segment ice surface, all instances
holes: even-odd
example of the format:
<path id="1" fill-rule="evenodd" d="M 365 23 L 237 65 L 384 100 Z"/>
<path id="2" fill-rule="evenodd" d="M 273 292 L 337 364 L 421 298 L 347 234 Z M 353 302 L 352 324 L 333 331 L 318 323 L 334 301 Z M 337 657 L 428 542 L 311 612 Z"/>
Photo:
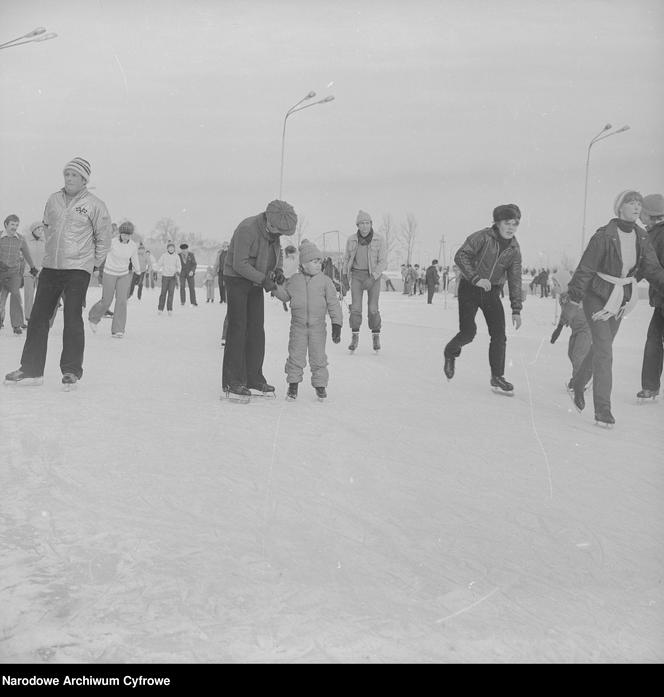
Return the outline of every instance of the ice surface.
<path id="1" fill-rule="evenodd" d="M 266 378 L 277 386 L 277 398 L 239 405 L 220 400 L 220 338 L 225 304 L 176 305 L 173 317 L 156 315 L 157 291 L 145 289 L 142 301 L 130 300 L 125 339 L 112 340 L 108 318 L 94 335 L 86 329 L 85 373 L 75 392 L 63 393 L 60 382 L 61 312 L 52 331 L 44 385 L 0 388 L 0 662 L 150 662 L 662 662 L 664 651 L 662 401 L 637 406 L 643 345 L 651 311 L 644 301 L 624 322 L 614 344 L 613 431 L 594 426 L 591 395 L 585 413 L 577 415 L 563 387 L 571 372 L 566 352 L 568 330 L 551 346 L 555 300 L 527 297 L 520 331 L 508 330 L 506 378 L 515 384 L 515 396 L 507 401 L 489 389 L 487 326 L 478 314 L 478 336 L 457 361 L 457 375 L 449 384 L 442 374 L 442 347 L 457 329 L 456 301 L 439 294 L 429 306 L 421 295 L 381 294 L 383 350 L 376 356 L 365 322 L 355 356 L 348 353 L 347 306 L 341 344 L 327 344 L 331 375 L 326 403 L 317 403 L 307 367 L 297 402 L 284 401 L 289 318 L 278 301 L 266 299 Z M 17 368 L 24 339 L 0 330 L 1 373 Z M 99 288 L 89 289 L 88 308 L 99 297 Z"/>

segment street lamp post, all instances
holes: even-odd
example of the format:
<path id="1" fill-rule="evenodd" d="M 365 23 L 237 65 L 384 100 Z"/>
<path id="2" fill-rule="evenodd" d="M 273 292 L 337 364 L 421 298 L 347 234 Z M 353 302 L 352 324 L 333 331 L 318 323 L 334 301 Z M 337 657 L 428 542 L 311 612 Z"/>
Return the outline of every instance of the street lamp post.
<path id="1" fill-rule="evenodd" d="M 279 200 L 282 196 L 283 183 L 284 161 L 285 145 L 286 125 L 288 117 L 292 114 L 315 105 L 329 102 L 334 100 L 334 96 L 331 95 L 312 103 L 299 106 L 305 101 L 313 98 L 317 95 L 314 91 L 310 91 L 309 93 L 294 105 L 286 112 L 283 124 L 281 156 L 281 168 L 279 192 Z"/>
<path id="2" fill-rule="evenodd" d="M 43 27 L 37 27 L 32 31 L 4 43 L 0 44 L 0 50 L 17 46 L 28 43 L 45 41 L 57 37 L 57 34 L 53 32 L 46 33 L 46 29 Z"/>
<path id="3" fill-rule="evenodd" d="M 590 142 L 588 146 L 585 170 L 585 179 L 584 202 L 581 247 L 581 254 L 583 254 L 585 243 L 585 238 L 586 218 L 588 193 L 589 175 L 590 152 L 593 145 L 599 141 L 609 137 L 629 130 L 629 125 L 626 125 L 615 131 L 607 133 L 613 126 L 608 122 L 603 128 Z"/>

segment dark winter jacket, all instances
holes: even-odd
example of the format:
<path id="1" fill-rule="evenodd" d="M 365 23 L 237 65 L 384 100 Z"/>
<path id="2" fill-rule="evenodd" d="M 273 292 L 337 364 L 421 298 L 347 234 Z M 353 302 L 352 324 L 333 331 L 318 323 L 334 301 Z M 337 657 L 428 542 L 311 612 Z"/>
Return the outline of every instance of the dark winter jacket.
<path id="1" fill-rule="evenodd" d="M 187 277 L 195 273 L 197 267 L 197 263 L 195 257 L 193 253 L 187 251 L 183 251 L 178 254 L 180 258 L 181 264 L 181 277 Z"/>
<path id="2" fill-rule="evenodd" d="M 434 265 L 432 265 L 426 269 L 425 281 L 427 286 L 434 286 L 439 284 L 440 279 L 437 267 Z"/>
<path id="3" fill-rule="evenodd" d="M 588 291 L 592 292 L 606 303 L 614 287 L 613 284 L 601 278 L 596 274 L 601 273 L 617 277 L 622 276 L 622 256 L 617 224 L 617 219 L 612 219 L 606 226 L 599 228 L 591 238 L 568 286 L 568 295 L 573 302 L 581 302 Z M 628 271 L 628 276 L 634 276 L 638 281 L 644 278 L 659 287 L 658 292 L 664 291 L 664 269 L 660 266 L 651 243 L 645 230 L 637 226 L 634 234 L 637 261 L 635 266 Z M 624 303 L 631 299 L 631 285 L 625 286 Z"/>
<path id="4" fill-rule="evenodd" d="M 243 277 L 260 286 L 266 276 L 277 268 L 282 268 L 283 260 L 283 255 L 280 243 L 280 236 L 267 232 L 265 212 L 244 220 L 238 225 L 231 239 L 223 269 L 224 277 Z"/>
<path id="5" fill-rule="evenodd" d="M 488 279 L 492 286 L 503 286 L 506 278 L 508 282 L 510 302 L 513 314 L 519 314 L 522 307 L 522 264 L 520 248 L 516 238 L 512 238 L 504 251 L 500 252 L 499 233 L 495 227 L 489 227 L 475 232 L 468 237 L 457 252 L 454 259 L 463 277 L 470 282 L 474 284 L 482 278 Z"/>
<path id="6" fill-rule="evenodd" d="M 648 233 L 649 239 L 660 264 L 664 267 L 664 222 L 660 222 L 653 227 Z M 661 289 L 657 289 L 655 285 L 651 283 L 649 290 L 650 306 L 664 308 L 664 291 Z"/>

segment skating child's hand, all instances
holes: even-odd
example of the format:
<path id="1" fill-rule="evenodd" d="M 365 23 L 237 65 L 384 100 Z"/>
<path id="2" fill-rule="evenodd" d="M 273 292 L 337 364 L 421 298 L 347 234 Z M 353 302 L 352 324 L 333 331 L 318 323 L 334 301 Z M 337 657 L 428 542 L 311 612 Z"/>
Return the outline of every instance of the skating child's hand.
<path id="1" fill-rule="evenodd" d="M 520 327 L 522 322 L 521 317 L 519 313 L 513 313 L 512 316 L 512 321 L 515 328 L 517 331 Z"/>
<path id="2" fill-rule="evenodd" d="M 484 278 L 483 278 L 476 281 L 475 285 L 481 288 L 485 291 L 487 292 L 491 290 L 491 284 L 489 280 Z"/>
<path id="3" fill-rule="evenodd" d="M 339 343 L 341 340 L 341 329 L 342 329 L 341 325 L 332 323 L 332 339 L 333 343 Z"/>
<path id="4" fill-rule="evenodd" d="M 276 268 L 273 273 L 273 278 L 274 282 L 278 285 L 282 285 L 285 281 L 285 276 L 283 270 L 280 268 Z"/>
<path id="5" fill-rule="evenodd" d="M 38 276 L 39 272 L 37 268 L 36 267 L 32 267 L 31 269 L 30 267 L 30 274 L 35 278 Z"/>

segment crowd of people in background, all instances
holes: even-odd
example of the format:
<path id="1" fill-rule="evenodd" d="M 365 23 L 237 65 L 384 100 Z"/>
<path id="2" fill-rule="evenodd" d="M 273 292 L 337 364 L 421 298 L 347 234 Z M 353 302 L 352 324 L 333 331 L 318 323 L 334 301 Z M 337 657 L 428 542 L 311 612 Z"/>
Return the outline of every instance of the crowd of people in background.
<path id="1" fill-rule="evenodd" d="M 637 282 L 646 278 L 653 312 L 645 341 L 639 399 L 652 399 L 660 393 L 664 355 L 664 195 L 625 190 L 615 199 L 613 217 L 591 237 L 577 266 L 522 269 L 520 247 L 515 237 L 522 215 L 516 203 L 496 206 L 491 225 L 471 234 L 454 254 L 454 262 L 443 266 L 435 257 L 428 265 L 404 262 L 399 269 L 404 296 L 425 296 L 430 305 L 438 292 L 453 293 L 459 308 L 459 332 L 445 344 L 443 373 L 451 381 L 463 346 L 473 341 L 477 331 L 475 316 L 481 310 L 489 331 L 490 384 L 499 391 L 513 393 L 513 385 L 504 378 L 506 339 L 503 299 L 507 288 L 515 329 L 520 327 L 524 293 L 555 298 L 560 307 L 560 320 L 550 339 L 553 344 L 565 327 L 569 327 L 568 356 L 572 367 L 567 386 L 577 411 L 585 409 L 585 392 L 591 383 L 596 422 L 611 425 L 616 422 L 611 411 L 613 343 L 623 317 L 634 307 L 638 297 Z M 144 288 L 154 289 L 160 278 L 157 313 L 172 315 L 175 290 L 179 287 L 181 305 L 197 306 L 196 284 L 197 260 L 185 241 L 177 254 L 173 240 L 157 260 L 139 237 L 132 222 L 112 223 L 105 203 L 89 191 L 90 162 L 75 156 L 63 169 L 64 186 L 48 198 L 42 219 L 29 225 L 25 234 L 18 233 L 20 218 L 14 214 L 6 216 L 0 236 L 0 328 L 5 323 L 7 299 L 12 333 L 20 335 L 27 329 L 19 368 L 5 375 L 6 384 L 42 384 L 49 331 L 60 307 L 63 311 L 63 343 L 60 361 L 63 385 L 72 385 L 82 378 L 85 335 L 82 313 L 90 280 L 95 278 L 102 288 L 101 297 L 88 311 L 89 328 L 95 333 L 103 317 L 111 317 L 111 336 L 125 337 L 128 299 L 134 296 L 141 302 Z M 386 239 L 374 230 L 371 215 L 362 209 L 355 218 L 356 229 L 336 258 L 326 255 L 308 239 L 281 247 L 281 237 L 294 235 L 298 215 L 289 203 L 275 199 L 262 212 L 244 219 L 202 273 L 207 303 L 215 303 L 215 290 L 227 306 L 222 333 L 222 388 L 227 396 L 240 399 L 276 393 L 262 372 L 265 351 L 264 293 L 277 297 L 292 315 L 286 371 L 289 398 L 295 400 L 308 357 L 312 384 L 320 400 L 325 398 L 328 380 L 325 317 L 331 317 L 333 342 L 341 341 L 342 317 L 340 300 L 349 294 L 350 353 L 358 350 L 366 294 L 366 319 L 374 352 L 381 349 L 382 318 L 379 306 L 381 290 L 396 292 L 397 275 L 389 271 Z"/>

